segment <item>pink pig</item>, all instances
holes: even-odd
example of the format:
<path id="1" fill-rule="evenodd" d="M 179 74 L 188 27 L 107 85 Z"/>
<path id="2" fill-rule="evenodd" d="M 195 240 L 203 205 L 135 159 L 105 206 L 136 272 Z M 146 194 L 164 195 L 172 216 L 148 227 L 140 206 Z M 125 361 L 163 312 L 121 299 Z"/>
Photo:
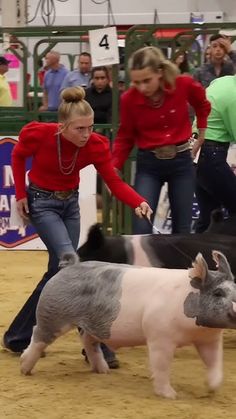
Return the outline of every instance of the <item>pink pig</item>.
<path id="1" fill-rule="evenodd" d="M 112 349 L 127 346 L 147 345 L 155 394 L 174 399 L 177 395 L 170 383 L 170 367 L 176 348 L 186 345 L 194 344 L 207 369 L 208 385 L 211 390 L 215 390 L 221 383 L 223 378 L 222 365 L 223 352 L 222 345 L 222 328 L 236 328 L 236 285 L 226 258 L 222 253 L 214 251 L 213 257 L 218 267 L 218 271 L 210 271 L 202 255 L 198 254 L 191 270 L 136 267 L 128 265 L 111 264 L 100 262 L 79 262 L 74 255 L 65 255 L 62 261 L 62 266 L 66 266 L 48 282 L 42 292 L 37 309 L 37 321 L 30 344 L 21 357 L 21 372 L 29 375 L 45 348 L 58 337 L 74 327 L 81 327 L 84 331 L 82 339 L 93 372 L 106 373 L 109 369 L 98 343 L 103 342 Z"/>

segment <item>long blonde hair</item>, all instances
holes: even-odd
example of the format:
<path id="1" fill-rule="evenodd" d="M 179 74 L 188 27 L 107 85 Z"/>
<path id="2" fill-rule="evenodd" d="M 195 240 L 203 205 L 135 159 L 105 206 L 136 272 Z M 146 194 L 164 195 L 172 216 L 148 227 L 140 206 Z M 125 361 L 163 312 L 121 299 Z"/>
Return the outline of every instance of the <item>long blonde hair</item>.
<path id="1" fill-rule="evenodd" d="M 83 88 L 79 86 L 75 86 L 77 87 L 72 87 L 66 88 L 62 91 L 60 96 L 61 98 L 61 102 L 58 109 L 58 118 L 59 122 L 63 123 L 64 127 L 63 130 L 75 119 L 82 116 L 93 116 L 94 112 L 89 103 L 84 99 L 85 95 L 85 92 Z"/>
<path id="2" fill-rule="evenodd" d="M 161 50 L 157 48 L 152 46 L 147 46 L 149 47 L 144 47 L 134 52 L 129 59 L 128 63 L 128 67 L 130 71 L 135 70 L 142 70 L 145 68 L 149 67 L 153 72 L 157 72 L 162 71 L 162 87 L 167 84 L 174 88 L 176 77 L 179 73 L 179 72 L 175 65 L 165 58 Z"/>

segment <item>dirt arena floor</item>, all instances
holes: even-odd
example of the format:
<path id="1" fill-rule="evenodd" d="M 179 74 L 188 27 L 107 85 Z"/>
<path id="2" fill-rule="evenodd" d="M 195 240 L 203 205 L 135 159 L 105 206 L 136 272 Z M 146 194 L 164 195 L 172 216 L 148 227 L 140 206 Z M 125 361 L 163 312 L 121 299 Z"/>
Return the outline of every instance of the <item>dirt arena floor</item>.
<path id="1" fill-rule="evenodd" d="M 121 363 L 121 368 L 106 375 L 99 375 L 91 373 L 88 366 L 84 361 L 81 355 L 81 346 L 76 330 L 60 338 L 48 349 L 46 357 L 39 361 L 32 376 L 26 377 L 19 374 L 19 357 L 0 349 L 0 419 L 120 419 L 160 419 L 164 418 L 183 419 L 236 419 L 236 331 L 226 331 L 225 336 L 224 363 L 225 369 L 224 383 L 218 393 L 209 395 L 206 388 L 204 368 L 193 348 L 185 348 L 177 351 L 172 367 L 172 384 L 178 393 L 178 399 L 174 401 L 165 400 L 155 396 L 149 376 L 147 357 L 145 348 L 123 349 L 118 351 L 118 356 Z M 43 273 L 46 265 L 47 257 L 45 252 L 27 251 L 0 251 L 0 332 L 1 336 L 13 317 L 31 292 Z"/>

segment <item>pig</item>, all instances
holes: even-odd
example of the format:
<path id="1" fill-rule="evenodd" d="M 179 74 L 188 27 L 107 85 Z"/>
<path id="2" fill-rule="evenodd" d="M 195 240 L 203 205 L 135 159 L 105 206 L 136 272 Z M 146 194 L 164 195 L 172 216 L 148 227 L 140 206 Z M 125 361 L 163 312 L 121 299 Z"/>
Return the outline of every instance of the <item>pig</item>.
<path id="1" fill-rule="evenodd" d="M 224 216 L 223 212 L 219 209 L 218 210 L 214 210 L 211 215 L 211 221 L 206 233 L 221 234 L 227 235 L 236 236 L 236 214 L 234 214 L 225 219 Z"/>
<path id="2" fill-rule="evenodd" d="M 115 264 L 91 261 L 80 263 L 74 255 L 66 255 L 62 260 L 62 268 L 45 286 L 40 297 L 36 314 L 37 321 L 33 331 L 31 343 L 21 356 L 21 372 L 26 375 L 30 374 L 46 347 L 75 326 L 83 329 L 82 339 L 92 370 L 98 373 L 107 373 L 109 369 L 99 345 L 102 341 L 113 350 L 120 347 L 144 345 L 148 347 L 150 367 L 156 395 L 174 399 L 177 395 L 170 383 L 170 367 L 176 348 L 191 344 L 195 346 L 207 369 L 208 386 L 210 390 L 216 390 L 222 382 L 223 375 L 222 366 L 223 353 L 222 342 L 222 329 L 227 328 L 236 328 L 236 284 L 226 257 L 221 252 L 213 251 L 213 258 L 217 265 L 218 270 L 210 271 L 203 257 L 199 252 L 190 270 L 135 267 L 131 265 Z"/>
<path id="3" fill-rule="evenodd" d="M 136 265 L 180 269 L 184 269 L 188 268 L 196 256 L 199 249 L 204 256 L 210 269 L 214 269 L 215 266 L 211 256 L 211 251 L 215 248 L 224 253 L 228 260 L 233 273 L 236 275 L 236 237 L 222 235 L 220 234 L 164 234 L 136 235 L 106 236 L 103 233 L 99 224 L 95 224 L 90 228 L 86 242 L 78 249 L 78 254 L 81 261 L 92 260 L 105 261 L 115 263 L 124 263 Z"/>

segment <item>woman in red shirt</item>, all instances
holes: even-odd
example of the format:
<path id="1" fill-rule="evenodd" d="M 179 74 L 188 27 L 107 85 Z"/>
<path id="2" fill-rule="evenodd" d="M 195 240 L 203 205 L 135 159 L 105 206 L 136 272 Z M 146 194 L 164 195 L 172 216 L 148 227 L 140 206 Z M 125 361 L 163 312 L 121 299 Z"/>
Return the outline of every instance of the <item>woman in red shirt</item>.
<path id="1" fill-rule="evenodd" d="M 79 171 L 89 164 L 93 164 L 116 197 L 128 205 L 134 208 L 136 215 L 140 217 L 145 216 L 150 217 L 152 211 L 146 201 L 129 186 L 120 179 L 112 165 L 109 141 L 106 137 L 92 132 L 93 127 L 94 113 L 89 103 L 84 100 L 85 92 L 81 87 L 74 87 L 63 90 L 62 100 L 58 113 L 60 123 L 47 123 L 31 122 L 22 129 L 19 135 L 19 140 L 13 150 L 12 159 L 12 165 L 16 191 L 17 209 L 22 218 L 29 219 L 35 227 L 38 234 L 48 249 L 49 255 L 48 270 L 10 326 L 3 339 L 3 346 L 15 352 L 21 352 L 29 345 L 33 327 L 36 323 L 35 312 L 40 294 L 45 284 L 58 270 L 59 260 L 63 253 L 76 252 L 79 240 L 80 228 L 80 216 L 78 200 Z M 25 178 L 25 160 L 32 155 L 32 167 L 29 173 L 29 187 L 26 189 Z"/>
<path id="2" fill-rule="evenodd" d="M 132 87 L 127 90 L 121 97 L 120 127 L 115 140 L 113 150 L 113 161 L 116 168 L 121 169 L 134 145 L 138 147 L 135 186 L 135 190 L 146 198 L 152 208 L 156 211 L 162 186 L 167 181 L 172 220 L 172 233 L 187 233 L 191 230 L 192 206 L 194 190 L 194 169 L 188 141 L 191 135 L 191 123 L 189 117 L 189 104 L 195 109 L 199 131 L 199 137 L 194 146 L 192 153 L 194 157 L 204 140 L 204 134 L 207 123 L 207 117 L 210 111 L 210 103 L 206 100 L 204 88 L 189 75 L 179 75 L 176 66 L 169 61 L 165 59 L 161 51 L 154 47 L 145 47 L 134 52 L 129 61 L 129 68 Z M 133 220 L 133 234 L 147 234 L 152 232 L 152 225 L 144 220 Z"/>

